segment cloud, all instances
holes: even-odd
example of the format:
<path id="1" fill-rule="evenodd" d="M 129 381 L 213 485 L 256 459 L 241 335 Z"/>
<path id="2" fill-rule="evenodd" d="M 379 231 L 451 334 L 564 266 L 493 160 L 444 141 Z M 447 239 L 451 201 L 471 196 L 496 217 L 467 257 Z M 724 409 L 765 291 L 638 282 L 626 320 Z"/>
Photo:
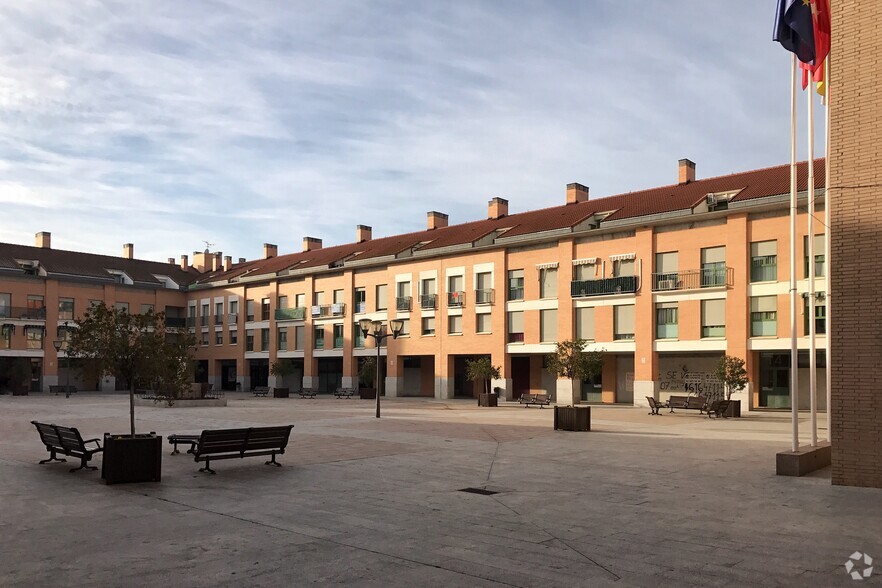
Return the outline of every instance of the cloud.
<path id="1" fill-rule="evenodd" d="M 733 10 L 717 3 L 545 2 L 478 2 L 438 5 L 404 2 L 158 2 L 147 4 L 94 1 L 21 3 L 0 6 L 5 31 L 0 41 L 0 202 L 8 212 L 0 217 L 0 240 L 29 243 L 36 231 L 53 230 L 56 245 L 118 255 L 123 242 L 135 242 L 137 256 L 160 259 L 200 249 L 205 238 L 232 256 L 258 257 L 263 241 L 279 243 L 282 252 L 297 250 L 303 235 L 317 236 L 329 244 L 353 241 L 355 224 L 371 224 L 377 236 L 421 229 L 428 210 L 443 210 L 457 223 L 484 217 L 491 196 L 509 197 L 514 212 L 562 203 L 565 183 L 577 181 L 590 185 L 594 197 L 674 182 L 677 158 L 697 160 L 700 177 L 785 162 L 788 131 L 787 54 L 770 40 L 771 9 L 756 1 Z"/>

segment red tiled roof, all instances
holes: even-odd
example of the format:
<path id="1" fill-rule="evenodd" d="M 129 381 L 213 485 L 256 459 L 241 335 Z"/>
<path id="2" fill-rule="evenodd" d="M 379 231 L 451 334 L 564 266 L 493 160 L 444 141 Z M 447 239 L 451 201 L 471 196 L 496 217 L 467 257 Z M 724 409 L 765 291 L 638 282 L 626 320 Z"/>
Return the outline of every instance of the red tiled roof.
<path id="1" fill-rule="evenodd" d="M 513 214 L 497 219 L 486 219 L 438 228 L 316 250 L 251 261 L 235 265 L 228 271 L 220 271 L 204 274 L 197 282 L 202 283 L 224 281 L 246 275 L 268 275 L 291 269 L 327 266 L 346 259 L 361 260 L 394 255 L 421 244 L 420 251 L 473 243 L 494 232 L 504 230 L 503 237 L 526 235 L 573 227 L 596 213 L 613 211 L 603 220 L 611 221 L 692 209 L 709 193 L 738 192 L 730 201 L 735 202 L 789 193 L 790 166 L 783 165 L 766 168 L 589 200 L 584 202 Z M 816 190 L 824 187 L 824 159 L 817 159 L 814 164 Z M 798 190 L 805 191 L 807 184 L 807 163 L 802 161 L 798 166 Z"/>

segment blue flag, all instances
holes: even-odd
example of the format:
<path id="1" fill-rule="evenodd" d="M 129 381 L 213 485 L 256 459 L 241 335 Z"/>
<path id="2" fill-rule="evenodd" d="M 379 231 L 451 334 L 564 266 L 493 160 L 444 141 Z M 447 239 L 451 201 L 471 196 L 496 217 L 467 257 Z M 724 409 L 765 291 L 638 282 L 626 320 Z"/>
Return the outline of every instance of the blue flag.
<path id="1" fill-rule="evenodd" d="M 786 49 L 796 54 L 797 58 L 804 63 L 812 63 L 815 57 L 815 46 L 811 4 L 810 0 L 778 0 L 778 5 L 775 23 L 773 40 L 779 42 Z"/>

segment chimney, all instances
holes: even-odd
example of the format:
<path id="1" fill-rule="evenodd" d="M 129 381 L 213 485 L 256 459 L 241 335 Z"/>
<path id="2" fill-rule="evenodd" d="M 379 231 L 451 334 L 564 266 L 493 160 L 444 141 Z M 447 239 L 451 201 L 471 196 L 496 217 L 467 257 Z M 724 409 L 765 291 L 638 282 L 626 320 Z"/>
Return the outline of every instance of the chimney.
<path id="1" fill-rule="evenodd" d="M 318 238 L 312 237 L 303 237 L 303 252 L 306 252 L 321 249 L 322 247 L 322 240 Z"/>
<path id="2" fill-rule="evenodd" d="M 267 259 L 278 256 L 278 249 L 277 245 L 268 243 L 264 243 L 263 247 L 263 251 L 264 259 Z"/>
<path id="3" fill-rule="evenodd" d="M 169 264 L 174 265 L 176 264 L 176 261 L 174 257 L 168 257 L 167 260 Z"/>
<path id="4" fill-rule="evenodd" d="M 127 259 L 134 259 L 134 245 L 131 243 L 127 243 L 123 245 L 123 257 Z"/>
<path id="5" fill-rule="evenodd" d="M 35 247 L 42 248 L 51 249 L 51 233 L 44 231 L 35 234 Z"/>
<path id="6" fill-rule="evenodd" d="M 210 271 L 214 257 L 215 256 L 206 250 L 202 252 L 197 251 L 193 252 L 193 268 L 200 272 Z"/>
<path id="7" fill-rule="evenodd" d="M 359 243 L 371 240 L 372 236 L 372 227 L 365 225 L 357 225 L 357 231 L 356 242 Z"/>
<path id="8" fill-rule="evenodd" d="M 696 163 L 688 159 L 679 159 L 679 174 L 678 183 L 683 184 L 694 181 L 696 181 L 695 170 Z"/>
<path id="9" fill-rule="evenodd" d="M 224 271 L 228 271 L 231 269 L 232 263 L 232 257 L 230 256 L 225 256 L 223 260 L 223 267 Z"/>
<path id="10" fill-rule="evenodd" d="M 488 219 L 497 219 L 506 216 L 508 213 L 508 200 L 499 197 L 495 197 L 488 202 Z"/>
<path id="11" fill-rule="evenodd" d="M 434 211 L 429 211 L 427 214 L 427 229 L 432 230 L 438 228 L 443 228 L 448 226 L 448 215 L 440 212 Z"/>
<path id="12" fill-rule="evenodd" d="M 188 257 L 187 255 L 182 255 L 181 258 L 181 269 L 185 271 L 189 268 L 189 264 Z"/>
<path id="13" fill-rule="evenodd" d="M 238 259 L 238 263 L 245 263 L 247 258 L 241 257 L 239 258 Z"/>
<path id="14" fill-rule="evenodd" d="M 574 204 L 584 202 L 589 200 L 589 189 L 588 187 L 578 183 L 567 184 L 566 195 L 566 204 Z"/>

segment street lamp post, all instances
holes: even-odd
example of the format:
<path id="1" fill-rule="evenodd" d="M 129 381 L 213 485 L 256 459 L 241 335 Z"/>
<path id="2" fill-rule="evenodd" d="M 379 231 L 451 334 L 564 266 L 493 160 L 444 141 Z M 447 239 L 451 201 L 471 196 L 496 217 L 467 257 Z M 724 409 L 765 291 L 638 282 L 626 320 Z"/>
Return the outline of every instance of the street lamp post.
<path id="1" fill-rule="evenodd" d="M 389 321 L 391 333 L 384 332 L 384 326 L 382 321 L 377 320 L 373 321 L 366 318 L 359 321 L 359 326 L 364 337 L 374 337 L 377 349 L 377 376 L 376 399 L 376 418 L 380 418 L 381 375 L 380 362 L 380 354 L 382 341 L 391 335 L 395 340 L 399 336 L 403 328 L 404 322 L 399 319 L 394 319 Z"/>
<path id="2" fill-rule="evenodd" d="M 61 363 L 60 359 L 58 355 L 62 349 L 66 349 L 66 341 L 62 340 L 54 340 L 53 345 L 56 351 L 56 363 L 60 372 Z M 65 394 L 66 398 L 70 398 L 70 390 L 68 384 L 69 375 L 66 370 L 65 375 Z"/>

